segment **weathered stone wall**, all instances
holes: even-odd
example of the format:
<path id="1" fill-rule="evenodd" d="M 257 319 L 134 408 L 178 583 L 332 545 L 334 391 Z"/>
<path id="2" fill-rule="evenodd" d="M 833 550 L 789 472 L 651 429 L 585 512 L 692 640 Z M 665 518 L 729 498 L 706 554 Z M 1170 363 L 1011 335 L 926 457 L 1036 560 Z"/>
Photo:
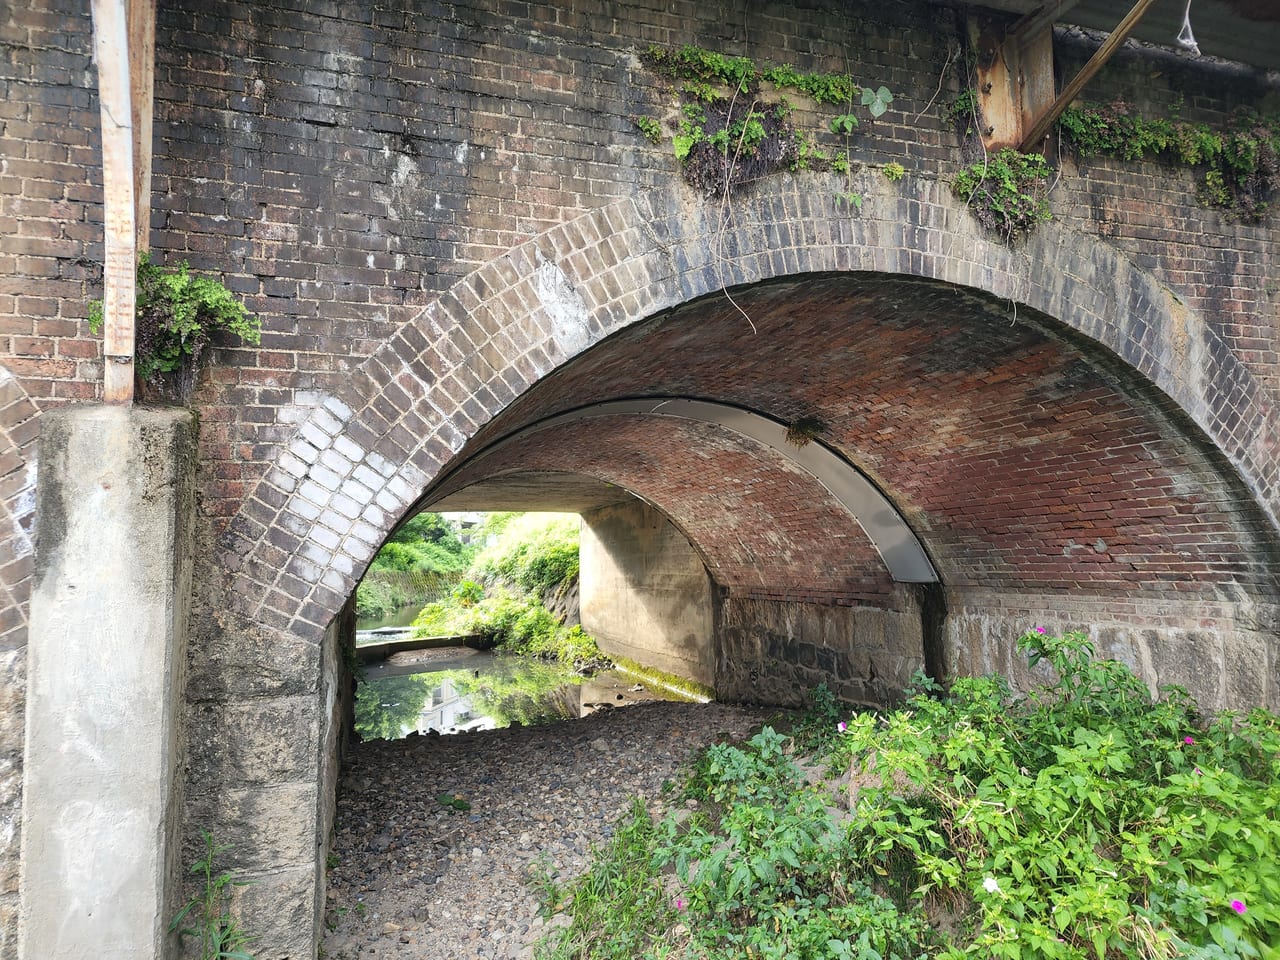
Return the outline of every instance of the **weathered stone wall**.
<path id="1" fill-rule="evenodd" d="M 900 699 L 913 674 L 924 667 L 920 612 L 916 599 L 907 586 L 898 586 L 891 604 L 880 607 L 723 598 L 717 606 L 716 629 L 717 662 L 715 688 L 721 700 L 756 702 L 802 707 L 808 705 L 808 693 L 823 683 L 837 697 L 851 703 L 882 708 Z"/>
<path id="2" fill-rule="evenodd" d="M 583 628 L 597 640 L 603 650 L 711 687 L 715 681 L 712 584 L 701 558 L 680 531 L 656 509 L 639 501 L 603 508 L 583 515 L 580 540 L 580 612 Z"/>
<path id="3" fill-rule="evenodd" d="M 1280 607 L 1253 602 L 1221 603 L 1170 600 L 1154 601 L 1137 593 L 1127 599 L 1082 595 L 1052 598 L 1021 595 L 1002 595 L 994 591 L 970 591 L 953 596 L 945 625 L 947 668 L 952 675 L 980 675 L 997 671 L 1010 678 L 1015 688 L 1026 690 L 1047 678 L 1046 670 L 1028 671 L 1026 661 L 1018 656 L 1010 640 L 1038 627 L 1058 632 L 1081 630 L 1094 642 L 1098 655 L 1125 662 L 1155 690 L 1170 683 L 1186 689 L 1204 709 L 1213 711 L 1257 704 L 1280 710 L 1280 658 L 1276 626 L 1280 621 Z"/>

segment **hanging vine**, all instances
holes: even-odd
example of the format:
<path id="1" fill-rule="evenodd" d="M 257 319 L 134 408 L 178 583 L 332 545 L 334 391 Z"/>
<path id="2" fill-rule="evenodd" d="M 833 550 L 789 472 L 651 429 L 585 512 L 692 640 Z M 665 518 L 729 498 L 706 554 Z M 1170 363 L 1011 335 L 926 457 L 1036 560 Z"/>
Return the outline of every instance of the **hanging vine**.
<path id="1" fill-rule="evenodd" d="M 775 172 L 806 170 L 847 172 L 850 168 L 848 139 L 859 125 L 859 108 L 874 117 L 882 116 L 894 98 L 886 87 L 862 87 L 845 73 L 803 73 L 788 65 L 758 66 L 754 61 L 688 45 L 674 49 L 651 47 L 641 56 L 641 62 L 672 85 L 676 109 L 665 125 L 653 117 L 633 117 L 636 126 L 650 141 L 659 142 L 668 135 L 685 181 L 707 196 L 724 196 Z M 792 90 L 820 106 L 839 110 L 830 121 L 829 132 L 846 138 L 845 150 L 820 147 L 817 133 L 795 129 L 792 103 L 779 93 Z"/>

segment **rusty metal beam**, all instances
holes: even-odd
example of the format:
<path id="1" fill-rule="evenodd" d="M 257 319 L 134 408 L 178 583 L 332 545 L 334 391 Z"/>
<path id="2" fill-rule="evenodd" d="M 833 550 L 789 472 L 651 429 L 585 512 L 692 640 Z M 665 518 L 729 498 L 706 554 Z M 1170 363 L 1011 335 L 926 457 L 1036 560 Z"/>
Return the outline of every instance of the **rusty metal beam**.
<path id="1" fill-rule="evenodd" d="M 130 72 L 128 19 L 125 0 L 91 0 L 95 59 L 98 71 L 103 174 L 104 220 L 104 400 L 109 404 L 127 405 L 133 402 L 137 243 L 135 194 L 133 99 Z"/>
<path id="2" fill-rule="evenodd" d="M 1038 149 L 1052 126 L 1083 88 L 1100 70 L 1129 35 L 1155 0 L 1138 0 L 1118 26 L 1111 33 L 1076 77 L 1070 82 L 1048 110 L 1038 119 L 1019 145 L 1019 149 L 1024 152 Z"/>
<path id="3" fill-rule="evenodd" d="M 968 25 L 971 47 L 976 55 L 977 100 L 985 126 L 979 131 L 985 148 L 990 151 L 1019 145 L 1024 133 L 1053 101 L 1055 92 L 1053 75 L 1052 32 L 1049 26 L 1041 26 L 1038 33 L 1017 35 L 1007 30 L 1007 20 L 983 14 L 971 14 Z"/>

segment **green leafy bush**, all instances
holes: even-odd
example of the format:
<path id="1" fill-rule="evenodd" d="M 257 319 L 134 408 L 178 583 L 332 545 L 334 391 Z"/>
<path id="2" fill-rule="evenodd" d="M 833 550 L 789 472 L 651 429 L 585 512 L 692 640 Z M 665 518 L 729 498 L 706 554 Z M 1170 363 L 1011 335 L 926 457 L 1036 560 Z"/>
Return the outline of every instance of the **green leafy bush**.
<path id="1" fill-rule="evenodd" d="M 961 170 L 952 185 L 957 196 L 967 204 L 980 223 L 1009 242 L 1026 234 L 1038 224 L 1052 219 L 1045 193 L 1051 170 L 1045 158 L 1037 154 L 1024 154 L 1005 148 Z"/>
<path id="2" fill-rule="evenodd" d="M 818 695 L 815 713 L 788 739 L 767 727 L 743 745 L 714 745 L 695 766 L 682 794 L 698 809 L 679 808 L 656 822 L 637 804 L 584 879 L 568 887 L 564 907 L 570 923 L 543 945 L 542 957 L 865 958 L 1046 960 L 1275 959 L 1280 941 L 1280 718 L 1260 710 L 1206 720 L 1183 690 L 1166 687 L 1157 698 L 1123 663 L 1097 658 L 1085 635 L 1030 632 L 1019 640 L 1019 649 L 1051 682 L 1020 698 L 1000 676 L 960 679 L 946 695 L 924 678 L 901 710 L 837 720 L 830 695 Z"/>
<path id="3" fill-rule="evenodd" d="M 1197 196 L 1204 204 L 1232 209 L 1247 220 L 1260 221 L 1280 183 L 1280 116 L 1262 116 L 1246 110 L 1237 113 L 1225 128 L 1216 130 L 1203 123 L 1193 123 L 1176 118 L 1141 118 L 1130 113 L 1123 101 L 1105 105 L 1081 104 L 1070 106 L 1058 121 L 1058 129 L 1080 157 L 1104 155 L 1131 161 L 1149 159 L 1199 168 L 1201 177 Z"/>
<path id="4" fill-rule="evenodd" d="M 259 344 L 261 325 L 220 281 L 192 274 L 186 261 L 169 269 L 152 264 L 148 253 L 139 256 L 136 279 L 135 368 L 138 379 L 164 392 L 184 394 L 213 331 L 224 330 L 251 344 Z M 90 304 L 89 329 L 96 334 L 101 331 L 104 321 L 102 300 Z"/>
<path id="5" fill-rule="evenodd" d="M 553 594 L 575 583 L 579 572 L 579 520 L 575 515 L 552 514 L 526 514 L 516 517 L 504 516 L 499 521 L 499 531 L 494 542 L 476 556 L 472 569 L 478 577 L 492 581 L 501 581 L 535 595 Z"/>
<path id="6" fill-rule="evenodd" d="M 378 551 L 357 590 L 357 615 L 361 617 L 385 617 L 406 606 L 434 601 L 448 594 L 460 581 L 474 551 L 460 542 L 456 523 L 438 514 L 422 513 L 405 522 Z"/>
<path id="7" fill-rule="evenodd" d="M 672 147 L 685 181 L 708 196 L 720 196 L 739 190 L 776 172 L 807 170 L 847 172 L 851 164 L 848 148 L 837 154 L 822 150 L 810 135 L 791 126 L 792 105 L 784 96 L 770 101 L 760 89 L 761 83 L 771 84 L 777 93 L 785 90 L 803 93 L 818 105 L 842 110 L 829 124 L 830 131 L 848 138 L 859 124 L 854 105 L 865 108 L 874 119 L 883 115 L 894 97 L 886 87 L 861 87 L 847 74 L 802 72 L 789 65 L 758 65 L 751 60 L 688 45 L 677 48 L 650 47 L 641 57 L 642 63 L 667 80 L 679 100 L 680 116 L 673 126 Z M 641 132 L 654 139 L 655 125 L 646 125 Z"/>

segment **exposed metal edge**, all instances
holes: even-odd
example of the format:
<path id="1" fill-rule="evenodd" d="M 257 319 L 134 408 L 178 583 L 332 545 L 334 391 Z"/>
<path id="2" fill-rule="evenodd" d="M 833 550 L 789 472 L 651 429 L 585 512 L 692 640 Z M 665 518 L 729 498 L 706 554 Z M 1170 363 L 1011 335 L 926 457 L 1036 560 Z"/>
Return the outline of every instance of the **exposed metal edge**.
<path id="1" fill-rule="evenodd" d="M 546 418 L 502 438 L 472 458 L 476 461 L 536 432 L 591 418 L 624 415 L 665 416 L 714 424 L 766 445 L 813 477 L 847 509 L 873 543 L 895 582 L 934 583 L 940 580 L 920 542 L 896 508 L 871 480 L 818 440 L 799 448 L 787 442 L 785 425 L 754 412 L 727 404 L 675 397 L 604 401 Z"/>

